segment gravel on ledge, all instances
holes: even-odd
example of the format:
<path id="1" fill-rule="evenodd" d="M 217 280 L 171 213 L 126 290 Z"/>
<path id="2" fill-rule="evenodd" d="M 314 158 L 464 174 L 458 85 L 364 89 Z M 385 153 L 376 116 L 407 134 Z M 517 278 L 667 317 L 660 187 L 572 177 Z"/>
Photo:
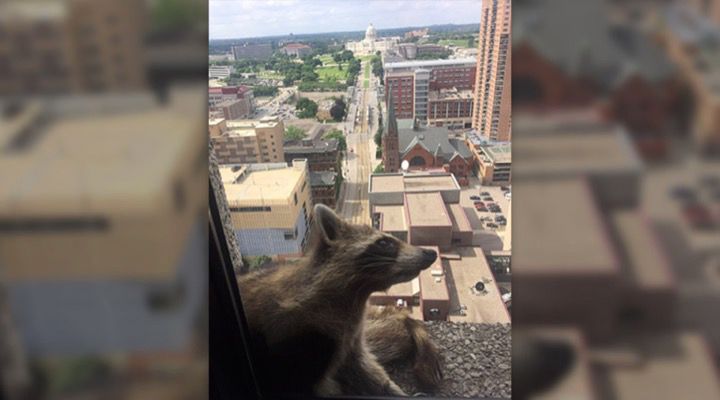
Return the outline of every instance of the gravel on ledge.
<path id="1" fill-rule="evenodd" d="M 444 382 L 437 392 L 427 394 L 437 397 L 502 398 L 511 398 L 511 324 L 486 324 L 439 321 L 425 321 L 427 330 L 443 357 L 443 366 Z M 386 369 L 396 383 L 410 395 L 420 392 L 415 381 L 410 363 L 405 362 L 390 366 Z"/>

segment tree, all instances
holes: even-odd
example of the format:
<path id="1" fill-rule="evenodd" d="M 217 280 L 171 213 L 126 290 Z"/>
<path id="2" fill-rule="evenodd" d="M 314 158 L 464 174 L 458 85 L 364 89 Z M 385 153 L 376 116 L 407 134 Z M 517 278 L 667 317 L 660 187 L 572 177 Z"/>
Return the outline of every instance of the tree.
<path id="1" fill-rule="evenodd" d="M 318 109 L 318 105 L 313 101 L 307 98 L 300 98 L 296 105 L 296 110 L 298 110 L 298 118 L 313 118 L 317 113 Z"/>
<path id="2" fill-rule="evenodd" d="M 341 99 L 337 99 L 333 105 L 330 110 L 330 114 L 336 122 L 338 122 L 342 120 L 345 116 L 346 112 L 346 106 L 345 102 Z"/>
<path id="3" fill-rule="evenodd" d="M 348 50 L 343 50 L 341 54 L 341 59 L 344 61 L 349 61 L 353 59 L 354 57 L 352 51 Z"/>
<path id="4" fill-rule="evenodd" d="M 338 140 L 338 146 L 339 150 L 344 151 L 348 148 L 347 147 L 346 140 L 344 135 L 341 130 L 335 129 L 331 129 L 331 130 L 327 132 L 324 136 L 325 139 L 334 139 Z"/>
<path id="5" fill-rule="evenodd" d="M 373 172 L 376 173 L 383 173 L 384 171 L 384 166 L 381 164 L 379 164 L 375 169 Z"/>
<path id="6" fill-rule="evenodd" d="M 339 65 L 341 63 L 342 59 L 341 54 L 337 53 L 334 53 L 332 56 L 333 61 Z"/>
<path id="7" fill-rule="evenodd" d="M 298 127 L 290 125 L 285 130 L 284 134 L 284 138 L 288 140 L 300 140 L 306 137 L 306 132 L 302 129 Z"/>
<path id="8" fill-rule="evenodd" d="M 382 146 L 382 133 L 383 129 L 382 126 L 379 126 L 374 137 L 374 141 L 377 146 L 380 147 Z"/>

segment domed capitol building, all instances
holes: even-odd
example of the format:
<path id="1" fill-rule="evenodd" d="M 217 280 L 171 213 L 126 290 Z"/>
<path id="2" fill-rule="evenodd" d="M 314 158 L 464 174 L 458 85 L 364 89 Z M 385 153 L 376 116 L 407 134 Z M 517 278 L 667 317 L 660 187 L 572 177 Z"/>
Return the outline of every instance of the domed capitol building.
<path id="1" fill-rule="evenodd" d="M 377 51 L 385 52 L 394 48 L 397 44 L 399 39 L 395 37 L 381 38 L 377 38 L 377 33 L 373 25 L 371 23 L 366 30 L 365 37 L 362 41 L 351 42 L 345 43 L 345 48 L 351 51 L 356 55 L 368 55 L 373 54 Z"/>

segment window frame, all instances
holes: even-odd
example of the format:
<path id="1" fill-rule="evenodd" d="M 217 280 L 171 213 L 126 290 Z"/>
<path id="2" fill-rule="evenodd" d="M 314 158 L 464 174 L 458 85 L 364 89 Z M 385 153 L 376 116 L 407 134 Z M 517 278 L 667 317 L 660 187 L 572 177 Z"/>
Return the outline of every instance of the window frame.
<path id="1" fill-rule="evenodd" d="M 252 360 L 254 357 L 253 350 L 249 345 L 249 331 L 234 270 L 234 266 L 224 229 L 216 195 L 211 181 L 209 185 L 209 260 L 209 397 L 213 399 L 231 400 L 244 399 L 306 399 L 307 395 L 297 395 L 263 394 L 258 382 Z M 407 399 L 404 397 L 354 395 L 350 396 L 325 397 L 321 399 L 355 399 L 359 400 L 384 399 Z M 442 399 L 439 397 L 422 397 L 429 400 Z M 442 397 L 443 400 L 462 399 L 457 398 Z"/>

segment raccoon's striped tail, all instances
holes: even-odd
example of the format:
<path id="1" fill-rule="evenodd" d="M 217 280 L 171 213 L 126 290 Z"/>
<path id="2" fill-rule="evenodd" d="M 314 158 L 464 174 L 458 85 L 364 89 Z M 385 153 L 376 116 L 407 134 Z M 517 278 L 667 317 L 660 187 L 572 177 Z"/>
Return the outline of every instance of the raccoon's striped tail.
<path id="1" fill-rule="evenodd" d="M 386 307 L 380 310 L 374 310 L 369 312 L 366 326 L 364 331 L 366 340 L 371 352 L 383 366 L 387 366 L 391 362 L 412 357 L 414 362 L 413 369 L 419 385 L 426 391 L 433 391 L 439 387 L 443 380 L 441 357 L 436 347 L 432 342 L 425 328 L 421 322 L 413 319 L 406 311 L 399 310 L 394 307 Z"/>

